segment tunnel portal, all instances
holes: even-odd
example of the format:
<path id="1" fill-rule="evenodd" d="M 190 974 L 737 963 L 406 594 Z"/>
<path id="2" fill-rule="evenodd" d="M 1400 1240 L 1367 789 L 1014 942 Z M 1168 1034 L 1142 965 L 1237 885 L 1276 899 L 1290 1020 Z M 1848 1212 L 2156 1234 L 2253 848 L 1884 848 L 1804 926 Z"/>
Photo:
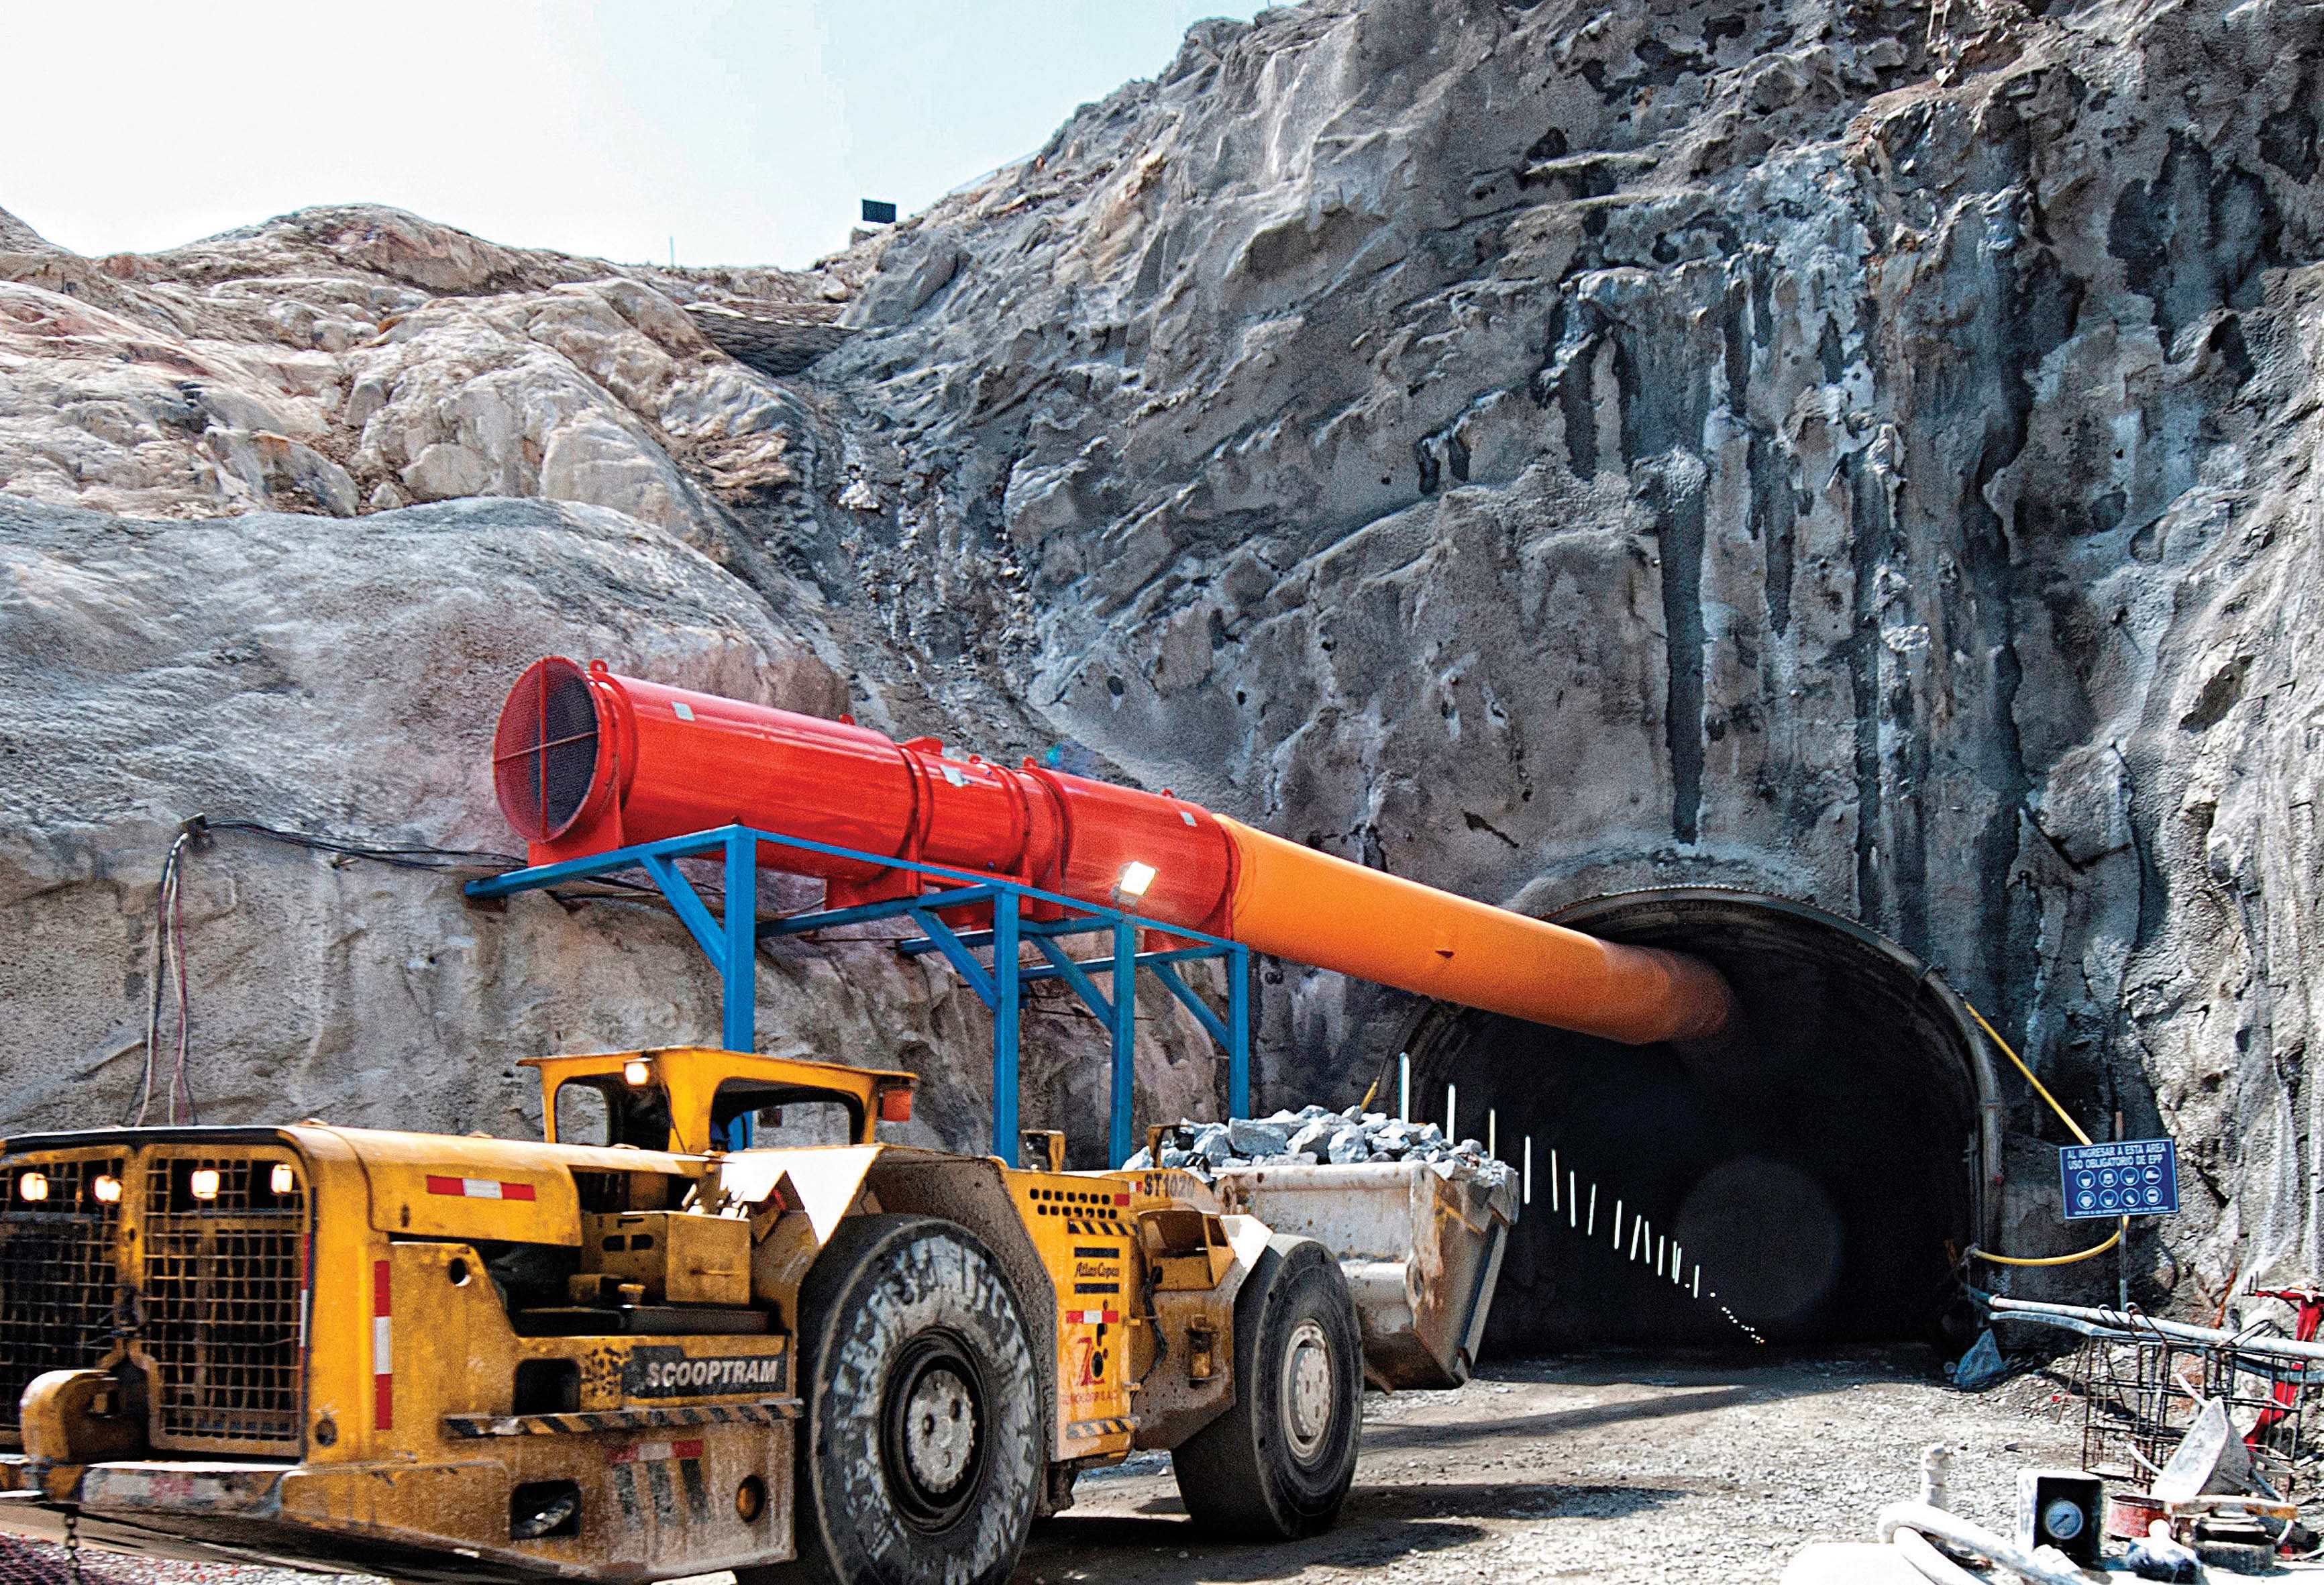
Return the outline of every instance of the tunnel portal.
<path id="1" fill-rule="evenodd" d="M 1955 1264 L 1981 1225 L 1991 1144 L 1983 1128 L 1992 1078 L 1963 1004 L 1924 963 L 1865 928 L 1803 904 L 1725 888 L 1681 888 L 1610 894 L 1548 916 L 1611 941 L 1682 950 L 1708 959 L 1728 976 L 1741 1005 L 1743 1027 L 1711 1047 L 1628 1046 L 1443 1003 L 1426 1009 L 1408 1042 L 1414 1119 L 1443 1121 L 1450 1098 L 1461 1135 L 1493 1138 L 1502 1160 L 1530 1168 L 1530 1198 L 1511 1237 L 1484 1346 L 1489 1355 L 1595 1347 L 1851 1341 L 1938 1336 L 1959 1309 Z"/>

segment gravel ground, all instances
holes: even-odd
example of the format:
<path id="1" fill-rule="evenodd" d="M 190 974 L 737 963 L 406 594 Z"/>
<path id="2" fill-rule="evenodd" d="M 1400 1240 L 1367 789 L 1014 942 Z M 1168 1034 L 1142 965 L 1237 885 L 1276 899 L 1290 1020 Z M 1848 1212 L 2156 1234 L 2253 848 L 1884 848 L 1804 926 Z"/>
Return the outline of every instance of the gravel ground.
<path id="1" fill-rule="evenodd" d="M 81 1553 L 81 1585 L 385 1585 L 384 1581 L 356 1576 L 330 1576 L 245 1565 L 154 1560 L 87 1549 Z M 0 1536 L 0 1585 L 72 1585 L 62 1548 L 52 1544 Z"/>
<path id="2" fill-rule="evenodd" d="M 1079 1484 L 1076 1506 L 1038 1529 L 1016 1585 L 1190 1585 L 1196 1581 L 1390 1580 L 1414 1582 L 1532 1580 L 1683 1585 L 1773 1580 L 1810 1540 L 1869 1540 L 1878 1507 L 1916 1495 L 1921 1450 L 1937 1440 L 1952 1446 L 1951 1506 L 1974 1521 L 2007 1530 L 2020 1466 L 2079 1462 L 2080 1413 L 2057 1421 L 2044 1381 L 2025 1377 L 1982 1396 L 1956 1393 L 1942 1381 L 1933 1352 L 1907 1349 L 1816 1356 L 1587 1357 L 1499 1363 L 1459 1392 L 1367 1395 L 1362 1459 L 1339 1527 L 1324 1536 L 1272 1548 L 1204 1545 L 1189 1534 L 1166 1458 L 1151 1455 Z"/>
<path id="3" fill-rule="evenodd" d="M 1608 1355 L 1499 1363 L 1461 1391 L 1367 1395 L 1362 1459 L 1340 1525 L 1328 1534 L 1282 1546 L 1224 1546 L 1200 1542 L 1189 1530 L 1165 1455 L 1149 1454 L 1079 1483 L 1075 1507 L 1037 1528 L 1015 1585 L 1195 1585 L 1199 1582 L 1562 1580 L 1620 1585 L 1736 1585 L 1773 1580 L 1809 1541 L 1868 1539 L 1879 1506 L 1916 1494 L 1921 1451 L 1935 1441 L 1951 1446 L 1950 1505 L 1972 1521 L 2008 1529 L 2018 1468 L 2079 1461 L 2079 1410 L 2061 1414 L 2052 1383 L 2024 1376 L 1985 1395 L 1957 1394 L 1942 1381 L 1933 1352 L 1902 1348 L 1807 1355 L 1770 1350 L 1688 1357 Z M 232 1566 L 90 1556 L 90 1585 L 327 1585 L 327 1577 Z M 0 1545 L 0 1585 L 62 1585 L 55 1548 Z"/>

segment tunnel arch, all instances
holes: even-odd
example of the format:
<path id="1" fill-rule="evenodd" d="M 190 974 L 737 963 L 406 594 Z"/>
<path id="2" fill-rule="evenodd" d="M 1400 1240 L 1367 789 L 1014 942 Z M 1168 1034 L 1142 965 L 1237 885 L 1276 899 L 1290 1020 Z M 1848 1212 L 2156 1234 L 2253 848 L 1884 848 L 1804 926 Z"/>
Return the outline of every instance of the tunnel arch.
<path id="1" fill-rule="evenodd" d="M 1930 965 L 1873 931 L 1810 904 L 1749 890 L 1705 886 L 1621 891 L 1567 905 L 1543 917 L 1609 940 L 1691 951 L 1715 963 L 1734 985 L 1742 1016 L 1731 1036 L 1702 1047 L 1628 1046 L 1445 1003 L 1424 1007 L 1408 1035 L 1414 1118 L 1443 1121 L 1452 1085 L 1460 1133 L 1483 1139 L 1490 1126 L 1502 1158 L 1522 1167 L 1530 1141 L 1533 1195 L 1512 1234 L 1485 1343 L 1488 1352 L 1517 1353 L 1588 1347 L 1868 1340 L 1936 1335 L 1959 1321 L 1958 1257 L 1968 1244 L 1989 1237 L 1998 1209 L 1999 1111 L 1990 1057 L 1966 1005 Z"/>

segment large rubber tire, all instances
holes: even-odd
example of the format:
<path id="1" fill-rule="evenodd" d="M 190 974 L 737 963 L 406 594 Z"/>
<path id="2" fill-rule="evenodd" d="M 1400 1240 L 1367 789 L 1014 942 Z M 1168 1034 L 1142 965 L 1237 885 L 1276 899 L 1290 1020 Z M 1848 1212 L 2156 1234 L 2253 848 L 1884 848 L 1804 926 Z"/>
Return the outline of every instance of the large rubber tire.
<path id="1" fill-rule="evenodd" d="M 1234 1343 L 1235 1404 L 1173 1452 L 1174 1471 L 1185 1508 L 1200 1528 L 1224 1540 L 1278 1541 L 1322 1532 L 1333 1525 L 1351 1484 L 1357 1457 L 1361 1406 L 1360 1337 L 1351 1295 L 1339 1266 L 1323 1247 L 1310 1238 L 1275 1236 L 1237 1294 Z"/>
<path id="2" fill-rule="evenodd" d="M 1045 1461 L 1041 1387 L 1014 1294 L 995 1256 L 966 1228 L 936 1218 L 884 1215 L 846 1219 L 816 1259 L 800 1290 L 798 1374 L 803 1404 L 795 1486 L 798 1562 L 768 1576 L 844 1585 L 1002 1585 L 1013 1571 L 1030 1528 Z"/>

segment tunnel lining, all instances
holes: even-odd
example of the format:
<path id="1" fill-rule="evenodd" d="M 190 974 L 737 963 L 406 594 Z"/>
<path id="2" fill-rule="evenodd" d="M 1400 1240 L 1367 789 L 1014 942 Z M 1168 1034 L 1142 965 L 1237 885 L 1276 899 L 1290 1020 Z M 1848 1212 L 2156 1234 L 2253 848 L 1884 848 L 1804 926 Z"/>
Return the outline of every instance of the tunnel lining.
<path id="1" fill-rule="evenodd" d="M 1675 887 L 1609 894 L 1543 913 L 1544 918 L 1610 940 L 1693 951 L 1717 963 L 1736 985 L 1753 1038 L 1746 1052 L 1770 1064 L 1767 1085 L 1726 1108 L 1678 1048 L 1627 1048 L 1438 1003 L 1423 1009 L 1409 1032 L 1416 1117 L 1434 1116 L 1447 1080 L 1462 1084 L 1463 1133 L 1478 1133 L 1497 1084 L 1535 1090 L 1502 1100 L 1502 1154 L 1516 1160 L 1515 1117 L 1530 1107 L 1551 1107 L 1563 1129 L 1565 1107 L 1608 1108 L 1615 1077 L 1635 1065 L 1645 1109 L 1668 1105 L 1679 1123 L 1660 1134 L 1633 1119 L 1621 1175 L 1651 1177 L 1666 1191 L 1690 1169 L 1707 1182 L 1720 1145 L 1705 1142 L 1722 1122 L 1738 1129 L 1750 1106 L 1781 1108 L 1786 1084 L 1815 1098 L 1773 1128 L 1772 1135 L 1812 1154 L 1848 1225 L 1848 1292 L 1821 1312 L 1841 1317 L 1864 1292 L 1937 1293 L 1935 1232 L 1955 1254 L 1961 1240 L 1991 1241 L 1997 1204 L 2001 1111 L 1989 1053 L 1967 1006 L 1931 964 L 1875 932 L 1819 908 L 1772 894 L 1724 887 Z M 1893 1182 L 1866 1176 L 1876 1140 L 1893 1141 L 1902 1164 Z M 1878 1193 L 1895 1195 L 1895 1247 L 1919 1251 L 1910 1260 L 1883 1245 Z M 1785 1212 L 1801 1245 L 1813 1245 L 1814 1206 Z M 1544 1246 L 1537 1202 L 1530 1243 L 1541 1262 L 1556 1266 L 1572 1257 Z M 1782 1198 L 1784 1162 L 1768 1160 L 1759 1187 Z M 1834 1321 L 1834 1336 L 1873 1336 L 1861 1320 Z M 1587 1279 L 1619 1286 L 1619 1274 L 1599 1269 Z M 1518 1321 L 1496 1320 L 1505 1344 Z M 1689 1140 L 1711 1154 L 1689 1159 Z M 1784 1030 L 1784 1016 L 1810 1020 Z M 1610 1130 L 1609 1149 L 1627 1136 Z"/>

